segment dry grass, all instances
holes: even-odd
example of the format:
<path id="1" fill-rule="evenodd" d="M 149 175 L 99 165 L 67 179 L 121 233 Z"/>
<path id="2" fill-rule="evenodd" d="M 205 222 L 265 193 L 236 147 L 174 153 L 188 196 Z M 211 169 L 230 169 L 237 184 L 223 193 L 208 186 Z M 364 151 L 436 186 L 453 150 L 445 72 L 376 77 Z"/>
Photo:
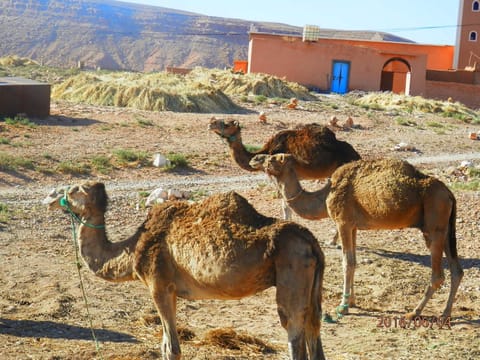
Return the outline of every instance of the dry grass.
<path id="1" fill-rule="evenodd" d="M 186 76 L 186 80 L 194 84 L 210 85 L 220 90 L 227 95 L 261 95 L 271 98 L 290 98 L 295 97 L 301 100 L 315 100 L 317 98 L 310 94 L 307 88 L 296 83 L 287 81 L 273 76 L 260 73 L 240 74 L 236 74 L 229 71 L 214 69 L 209 70 L 202 68 L 196 68 Z"/>
<path id="2" fill-rule="evenodd" d="M 410 113 L 429 113 L 436 114 L 447 117 L 451 117 L 469 123 L 480 123 L 480 117 L 478 113 L 458 102 L 454 102 L 426 99 L 420 96 L 408 96 L 387 92 L 370 92 L 352 101 L 353 104 L 367 109 L 392 111 L 400 111 Z"/>
<path id="3" fill-rule="evenodd" d="M 302 99 L 313 99 L 306 88 L 295 83 L 291 83 L 274 77 L 261 74 L 251 74 L 245 75 L 233 74 L 229 71 L 223 70 L 196 68 L 189 74 L 185 76 L 162 72 L 145 74 L 128 72 L 84 72 L 73 76 L 53 87 L 52 98 L 94 105 L 128 107 L 141 110 L 209 113 L 214 112 L 236 112 L 241 109 L 232 101 L 228 95 L 261 95 L 269 97 L 296 97 Z"/>
<path id="4" fill-rule="evenodd" d="M 248 350 L 264 354 L 277 352 L 276 348 L 253 336 L 247 334 L 235 332 L 232 328 L 226 328 L 224 329 L 216 329 L 207 333 L 202 343 L 204 345 L 213 345 L 224 349 L 235 350 Z"/>
<path id="5" fill-rule="evenodd" d="M 38 63 L 34 61 L 27 58 L 23 58 L 15 55 L 13 56 L 9 56 L 0 58 L 0 66 L 21 66 L 34 65 L 38 65 Z"/>

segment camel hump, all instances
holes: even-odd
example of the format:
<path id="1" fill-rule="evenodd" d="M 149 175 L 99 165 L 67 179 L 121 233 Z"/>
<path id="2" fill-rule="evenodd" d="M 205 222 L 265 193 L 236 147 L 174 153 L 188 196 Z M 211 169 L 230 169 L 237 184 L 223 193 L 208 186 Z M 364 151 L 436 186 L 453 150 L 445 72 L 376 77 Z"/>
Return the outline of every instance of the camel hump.
<path id="1" fill-rule="evenodd" d="M 404 160 L 389 158 L 384 158 L 382 159 L 360 160 L 346 164 L 336 170 L 334 177 L 336 178 L 341 177 L 345 177 L 354 175 L 371 174 L 369 173 L 378 174 L 392 174 L 390 175 L 401 174 L 414 178 L 419 179 L 427 178 L 428 176 L 422 173 L 409 163 Z"/>
<path id="2" fill-rule="evenodd" d="M 275 219 L 263 215 L 257 212 L 255 208 L 243 197 L 234 191 L 230 192 L 215 194 L 198 203 L 190 204 L 183 202 L 174 202 L 155 205 L 150 212 L 147 221 L 147 228 L 153 227 L 158 229 L 171 227 L 172 222 L 185 224 L 186 225 L 200 221 L 206 226 L 211 226 L 215 227 L 219 224 L 225 222 L 246 226 L 257 229 L 275 222 Z"/>
<path id="3" fill-rule="evenodd" d="M 258 152 L 263 153 L 275 154 L 280 153 L 287 153 L 298 154 L 306 151 L 304 149 L 310 149 L 316 153 L 321 147 L 325 148 L 335 146 L 339 142 L 336 138 L 335 133 L 327 127 L 314 123 L 311 124 L 301 125 L 293 129 L 283 130 L 272 136 Z M 303 154 L 307 156 L 312 156 L 312 154 Z"/>
<path id="4" fill-rule="evenodd" d="M 338 168 L 333 174 L 331 179 L 333 187 L 337 188 L 353 184 L 356 191 L 376 188 L 384 190 L 397 191 L 411 189 L 417 189 L 419 194 L 421 194 L 434 183 L 436 179 L 421 172 L 405 160 L 393 159 L 380 159 L 376 160 L 360 160 L 346 164 Z"/>
<path id="5" fill-rule="evenodd" d="M 272 224 L 275 220 L 273 218 L 267 217 L 257 212 L 255 208 L 243 197 L 234 191 L 229 191 L 231 192 L 222 193 L 211 196 L 198 204 L 191 206 L 191 216 L 196 218 L 200 217 L 205 220 L 210 219 L 213 221 L 225 221 L 230 223 L 234 223 L 259 229 L 264 226 Z"/>

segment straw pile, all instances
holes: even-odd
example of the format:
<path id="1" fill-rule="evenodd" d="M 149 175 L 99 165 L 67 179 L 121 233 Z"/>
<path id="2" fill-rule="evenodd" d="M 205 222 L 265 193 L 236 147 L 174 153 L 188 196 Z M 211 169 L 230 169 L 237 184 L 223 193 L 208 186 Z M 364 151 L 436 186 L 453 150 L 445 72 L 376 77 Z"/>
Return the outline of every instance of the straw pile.
<path id="1" fill-rule="evenodd" d="M 420 96 L 408 96 L 387 92 L 371 92 L 353 100 L 353 104 L 366 108 L 375 110 L 400 111 L 411 113 L 429 113 L 438 114 L 443 116 L 456 118 L 467 122 L 478 123 L 480 120 L 479 115 L 473 110 L 458 102 L 442 101 L 438 100 L 426 99 Z"/>
<path id="2" fill-rule="evenodd" d="M 35 65 L 39 65 L 36 62 L 27 58 L 22 58 L 18 56 L 14 55 L 15 56 L 9 56 L 0 58 L 0 66 L 20 66 Z"/>
<path id="3" fill-rule="evenodd" d="M 61 83 L 53 87 L 52 98 L 101 106 L 109 106 L 128 107 L 143 110 L 209 113 L 214 112 L 237 112 L 239 108 L 228 95 L 246 95 L 250 94 L 261 95 L 268 97 L 295 97 L 306 100 L 314 98 L 307 89 L 295 83 L 291 83 L 271 76 L 259 74 L 238 75 L 226 70 L 209 70 L 201 68 L 196 68 L 189 74 L 185 76 L 163 72 L 159 73 L 103 72 L 83 72 L 77 75 L 70 77 Z"/>
<path id="4" fill-rule="evenodd" d="M 193 83 L 204 84 L 210 84 L 219 89 L 226 94 L 231 95 L 261 95 L 273 98 L 277 97 L 286 99 L 294 97 L 301 100 L 316 100 L 316 97 L 310 94 L 307 88 L 297 83 L 287 81 L 274 76 L 259 73 L 241 74 L 235 74 L 229 71 L 214 69 L 209 70 L 202 68 L 196 68 L 186 76 L 187 80 Z"/>
<path id="5" fill-rule="evenodd" d="M 187 84 L 182 76 L 164 73 L 154 73 L 146 74 L 127 72 L 112 72 L 106 73 L 84 72 L 67 79 L 52 89 L 52 98 L 95 105 L 108 106 L 128 107 L 142 110 L 157 111 L 206 112 L 222 112 L 226 110 L 234 110 L 238 107 L 222 92 L 210 86 L 206 87 L 194 86 Z"/>

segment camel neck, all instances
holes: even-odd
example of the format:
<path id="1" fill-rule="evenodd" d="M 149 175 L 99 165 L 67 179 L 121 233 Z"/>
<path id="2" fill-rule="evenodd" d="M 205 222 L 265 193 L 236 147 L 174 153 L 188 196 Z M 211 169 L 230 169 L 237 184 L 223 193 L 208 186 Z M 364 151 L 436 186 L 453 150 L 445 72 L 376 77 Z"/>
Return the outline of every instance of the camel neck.
<path id="1" fill-rule="evenodd" d="M 231 155 L 235 162 L 243 169 L 249 171 L 257 171 L 256 169 L 252 168 L 249 164 L 250 161 L 256 154 L 248 151 L 243 144 L 241 138 L 240 133 L 237 133 L 232 141 L 231 138 L 228 138 L 228 142 L 230 150 Z"/>
<path id="2" fill-rule="evenodd" d="M 79 236 L 78 241 L 81 255 L 84 261 L 92 272 L 97 276 L 109 281 L 119 282 L 135 280 L 133 269 L 133 254 L 137 240 L 133 237 L 123 241 L 113 243 L 108 240 L 105 226 L 101 227 L 93 227 L 88 225 L 102 224 L 105 222 L 98 219 L 82 219 L 86 222 L 79 226 Z"/>
<path id="3" fill-rule="evenodd" d="M 303 189 L 293 168 L 290 171 L 285 173 L 281 176 L 277 177 L 277 182 L 283 197 L 291 209 L 301 217 L 312 220 L 322 219 L 328 217 L 326 205 L 326 198 L 330 189 L 330 182 L 323 188 L 314 192 L 310 192 Z"/>

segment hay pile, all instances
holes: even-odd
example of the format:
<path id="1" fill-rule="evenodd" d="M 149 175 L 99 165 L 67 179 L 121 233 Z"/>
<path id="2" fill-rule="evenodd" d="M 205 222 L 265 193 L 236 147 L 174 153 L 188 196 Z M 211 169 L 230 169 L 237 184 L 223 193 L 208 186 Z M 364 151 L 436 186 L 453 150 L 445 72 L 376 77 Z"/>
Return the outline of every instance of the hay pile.
<path id="1" fill-rule="evenodd" d="M 408 96 L 387 92 L 371 92 L 353 100 L 352 103 L 355 105 L 374 110 L 401 111 L 411 113 L 431 113 L 459 119 L 466 122 L 477 123 L 480 121 L 479 115 L 473 110 L 458 102 L 443 101 L 428 99 L 418 96 Z"/>
<path id="2" fill-rule="evenodd" d="M 163 73 L 152 73 L 146 74 L 127 72 L 107 72 L 103 73 L 89 72 L 84 72 L 67 79 L 60 84 L 53 87 L 52 98 L 103 106 L 129 107 L 141 110 L 160 111 L 199 112 L 199 113 L 233 111 L 238 108 L 225 94 L 211 86 L 202 86 L 186 82 L 184 77 L 179 75 Z"/>
<path id="3" fill-rule="evenodd" d="M 38 63 L 30 59 L 26 58 L 22 58 L 18 56 L 14 55 L 13 56 L 9 56 L 0 58 L 0 66 L 21 66 L 34 65 L 38 65 Z"/>
<path id="4" fill-rule="evenodd" d="M 314 99 L 307 89 L 295 83 L 290 83 L 272 76 L 257 74 L 239 75 L 227 71 L 196 68 L 186 76 L 164 72 L 156 73 L 108 72 L 83 72 L 77 75 L 70 77 L 58 85 L 54 85 L 52 92 L 52 99 L 63 100 L 100 106 L 108 106 L 129 107 L 141 110 L 210 113 L 228 113 L 237 112 L 241 109 L 232 101 L 228 95 L 247 95 L 251 94 L 287 98 L 294 96 L 303 100 Z"/>
<path id="5" fill-rule="evenodd" d="M 316 100 L 315 96 L 311 95 L 307 88 L 297 83 L 287 81 L 274 76 L 259 73 L 241 74 L 235 74 L 229 71 L 214 69 L 209 70 L 201 68 L 196 68 L 186 76 L 187 80 L 193 83 L 205 84 L 210 84 L 228 95 L 261 95 L 271 98 L 284 98 L 286 99 L 294 97 L 301 100 Z"/>

